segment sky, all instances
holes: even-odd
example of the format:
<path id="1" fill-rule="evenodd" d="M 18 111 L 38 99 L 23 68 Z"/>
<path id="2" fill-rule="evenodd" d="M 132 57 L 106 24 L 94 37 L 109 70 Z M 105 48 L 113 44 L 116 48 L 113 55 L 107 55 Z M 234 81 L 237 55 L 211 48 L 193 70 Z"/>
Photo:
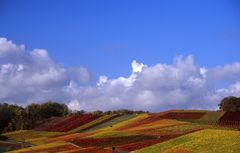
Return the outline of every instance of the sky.
<path id="1" fill-rule="evenodd" d="M 151 111 L 159 111 L 169 109 L 216 109 L 219 102 L 223 97 L 231 95 L 240 96 L 240 62 L 239 58 L 240 42 L 240 3 L 236 0 L 181 0 L 105 0 L 101 1 L 93 0 L 50 0 L 0 0 L 0 101 L 19 104 L 23 106 L 33 102 L 41 102 L 52 100 L 66 103 L 71 109 L 100 110 L 125 109 L 139 109 Z"/>

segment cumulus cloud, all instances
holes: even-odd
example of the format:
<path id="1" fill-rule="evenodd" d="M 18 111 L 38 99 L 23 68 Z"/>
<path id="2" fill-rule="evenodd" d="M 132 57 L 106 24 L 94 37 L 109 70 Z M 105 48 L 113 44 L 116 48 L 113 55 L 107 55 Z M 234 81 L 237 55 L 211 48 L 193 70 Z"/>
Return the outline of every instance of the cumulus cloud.
<path id="1" fill-rule="evenodd" d="M 53 100 L 65 102 L 69 96 L 64 93 L 63 87 L 68 86 L 71 80 L 74 81 L 80 85 L 84 82 L 85 84 L 89 79 L 90 75 L 88 71 L 83 67 L 75 68 L 65 68 L 58 65 L 52 61 L 48 54 L 47 50 L 41 49 L 35 49 L 31 51 L 27 51 L 24 45 L 17 45 L 10 41 L 5 38 L 0 38 L 0 98 L 1 102 L 8 102 L 17 103 L 23 105 L 32 102 L 42 102 L 48 100 Z"/>
<path id="2" fill-rule="evenodd" d="M 98 81 L 94 87 L 82 89 L 80 95 L 85 95 L 79 99 L 75 99 L 68 105 L 80 108 L 93 109 L 103 109 L 103 110 L 124 108 L 135 109 L 140 109 L 154 111 L 169 109 L 177 109 L 181 108 L 196 109 L 216 109 L 220 100 L 225 96 L 231 95 L 240 96 L 240 86 L 238 82 L 239 81 L 236 77 L 235 83 L 227 85 L 223 88 L 217 88 L 217 82 L 222 81 L 231 80 L 235 75 L 239 75 L 240 71 L 233 70 L 232 66 L 236 67 L 236 63 L 225 66 L 207 69 L 196 65 L 192 56 L 191 55 L 184 58 L 180 57 L 175 58 L 173 64 L 169 65 L 165 64 L 158 64 L 150 66 L 134 61 L 132 63 L 132 73 L 127 77 L 119 77 L 114 79 L 110 79 L 105 76 L 100 76 Z M 221 76 L 217 77 L 219 72 L 222 68 L 226 72 L 225 77 Z M 85 94 L 88 90 L 92 91 L 90 95 L 86 96 Z"/>
<path id="3" fill-rule="evenodd" d="M 231 95 L 240 96 L 240 62 L 209 68 L 202 67 L 195 64 L 193 56 L 182 57 L 180 56 L 175 58 L 172 64 L 157 63 L 151 66 L 132 60 L 132 72 L 127 76 L 122 76 L 115 78 L 109 78 L 103 75 L 95 82 L 91 74 L 86 68 L 82 67 L 69 68 L 58 65 L 49 57 L 47 50 L 38 48 L 31 51 L 27 51 L 24 45 L 18 45 L 4 38 L 0 38 L 0 102 L 7 102 L 16 103 L 21 105 L 25 105 L 32 102 L 43 102 L 49 100 L 64 102 L 72 109 L 83 109 L 89 111 L 100 109 L 101 110 L 123 109 L 124 108 L 138 110 L 159 111 L 169 109 L 216 109 L 219 102 L 223 97 Z"/>

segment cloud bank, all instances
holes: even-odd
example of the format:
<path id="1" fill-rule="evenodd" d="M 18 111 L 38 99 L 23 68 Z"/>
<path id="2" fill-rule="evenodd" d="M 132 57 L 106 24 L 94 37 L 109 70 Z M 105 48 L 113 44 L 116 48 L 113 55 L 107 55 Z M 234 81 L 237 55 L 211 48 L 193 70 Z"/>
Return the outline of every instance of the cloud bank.
<path id="1" fill-rule="evenodd" d="M 231 95 L 240 96 L 240 63 L 238 62 L 211 68 L 200 67 L 194 63 L 194 58 L 190 55 L 186 57 L 176 57 L 170 65 L 160 63 L 150 66 L 138 62 L 134 60 L 132 62 L 132 73 L 127 77 L 109 78 L 106 76 L 99 76 L 98 80 L 94 82 L 90 72 L 84 67 L 67 68 L 56 63 L 49 57 L 47 50 L 38 48 L 28 51 L 24 45 L 18 45 L 4 38 L 0 38 L 0 101 L 14 103 L 21 105 L 25 105 L 34 102 L 42 102 L 50 100 L 66 103 L 71 109 L 83 109 L 88 111 L 97 110 L 105 110 L 122 109 L 124 108 L 138 110 L 159 111 L 169 109 L 216 109 L 219 102 L 223 97 Z"/>

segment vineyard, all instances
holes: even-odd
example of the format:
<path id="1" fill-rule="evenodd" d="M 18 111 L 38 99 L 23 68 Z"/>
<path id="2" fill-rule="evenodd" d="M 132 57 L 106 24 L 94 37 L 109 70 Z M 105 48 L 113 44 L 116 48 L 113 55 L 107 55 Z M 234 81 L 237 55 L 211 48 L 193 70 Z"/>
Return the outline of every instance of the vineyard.
<path id="1" fill-rule="evenodd" d="M 121 114 L 99 115 L 86 114 L 82 115 L 71 116 L 63 118 L 51 118 L 40 125 L 33 130 L 27 130 L 5 133 L 2 135 L 8 138 L 8 140 L 0 143 L 2 151 L 12 150 L 15 153 L 29 153 L 46 152 L 53 153 L 57 152 L 68 153 L 100 153 L 117 152 L 121 153 L 128 152 L 152 152 L 175 153 L 209 152 L 213 148 L 209 148 L 208 144 L 216 148 L 215 152 L 219 152 L 218 148 L 224 149 L 228 148 L 228 151 L 234 152 L 240 149 L 236 142 L 240 142 L 240 132 L 239 130 L 240 126 L 239 113 L 229 113 L 209 111 L 179 110 L 172 110 L 164 112 L 151 114 L 146 113 L 138 114 L 129 114 L 125 115 Z"/>

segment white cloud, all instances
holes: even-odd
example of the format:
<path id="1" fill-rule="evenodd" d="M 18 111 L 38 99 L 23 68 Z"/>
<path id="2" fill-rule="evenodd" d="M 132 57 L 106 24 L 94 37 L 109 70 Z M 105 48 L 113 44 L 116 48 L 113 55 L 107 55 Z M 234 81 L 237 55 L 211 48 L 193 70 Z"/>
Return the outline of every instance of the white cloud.
<path id="1" fill-rule="evenodd" d="M 147 66 L 142 63 L 137 63 L 134 59 L 132 62 L 132 71 L 133 73 L 140 72 L 142 71 L 143 67 Z"/>
<path id="2" fill-rule="evenodd" d="M 70 108 L 75 109 L 95 110 L 99 109 L 103 110 L 127 108 L 128 109 L 138 109 L 152 111 L 158 111 L 167 109 L 182 108 L 215 109 L 222 97 L 231 95 L 240 96 L 240 63 L 236 63 L 210 68 L 204 68 L 197 65 L 194 62 L 193 56 L 179 57 L 175 58 L 173 64 L 165 64 L 159 63 L 151 67 L 133 60 L 132 65 L 132 72 L 128 77 L 120 76 L 116 78 L 109 78 L 106 76 L 102 76 L 95 82 L 88 70 L 84 67 L 68 68 L 56 64 L 49 56 L 47 50 L 41 49 L 35 49 L 29 52 L 23 45 L 17 45 L 5 38 L 0 38 L 0 101 L 5 102 L 12 102 L 24 105 L 33 102 L 43 102 L 48 100 L 52 100 L 66 103 Z"/>
<path id="3" fill-rule="evenodd" d="M 97 81 L 97 86 L 103 86 L 106 82 L 107 84 L 108 80 L 107 76 L 100 76 L 98 82 Z"/>
<path id="4" fill-rule="evenodd" d="M 15 44 L 11 41 L 9 41 L 5 38 L 0 38 L 0 47 L 1 45 L 0 52 L 0 57 L 6 55 L 14 53 L 18 53 L 24 50 L 25 48 L 25 46 L 23 45 L 17 45 Z"/>
<path id="5" fill-rule="evenodd" d="M 0 38 L 0 55 L 5 55 L 0 57 L 0 102 L 12 102 L 20 104 L 25 104 L 33 102 L 42 102 L 48 100 L 54 100 L 64 102 L 71 99 L 63 89 L 68 86 L 71 80 L 81 85 L 83 81 L 85 83 L 90 80 L 90 75 L 87 69 L 81 67 L 77 68 L 68 68 L 62 67 L 57 64 L 53 62 L 49 56 L 47 51 L 43 49 L 35 49 L 29 52 L 25 49 L 24 45 L 17 45 L 10 41 L 5 38 Z"/>

